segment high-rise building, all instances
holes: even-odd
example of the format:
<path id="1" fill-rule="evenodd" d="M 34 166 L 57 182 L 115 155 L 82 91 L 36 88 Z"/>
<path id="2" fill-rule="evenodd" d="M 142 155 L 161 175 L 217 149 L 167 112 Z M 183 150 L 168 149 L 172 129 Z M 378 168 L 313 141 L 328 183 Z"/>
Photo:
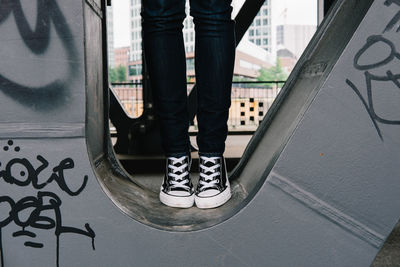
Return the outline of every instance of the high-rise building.
<path id="1" fill-rule="evenodd" d="M 257 14 L 249 28 L 245 34 L 243 38 L 251 42 L 264 49 L 270 53 L 272 53 L 274 49 L 273 40 L 274 37 L 272 29 L 272 19 L 271 12 L 272 0 L 265 0 L 260 10 Z M 232 8 L 233 6 L 232 18 L 235 18 L 240 9 L 246 0 L 232 0 Z"/>
<path id="2" fill-rule="evenodd" d="M 195 38 L 195 32 L 194 27 L 193 18 L 194 17 L 190 16 L 190 12 L 189 1 L 187 0 L 186 3 L 185 11 L 187 15 L 186 19 L 184 21 L 183 35 L 185 44 L 185 49 L 186 53 L 189 53 L 194 52 Z"/>
<path id="3" fill-rule="evenodd" d="M 131 61 L 135 61 L 141 59 L 142 53 L 142 49 L 141 22 L 141 18 L 140 14 L 141 8 L 141 0 L 130 0 L 130 22 L 131 44 L 130 51 L 131 49 L 130 58 Z"/>
<path id="4" fill-rule="evenodd" d="M 140 60 L 142 55 L 142 49 L 141 22 L 141 18 L 140 14 L 141 8 L 141 0 L 130 0 L 130 21 L 131 43 L 131 60 L 133 61 Z M 185 47 L 186 53 L 194 52 L 194 46 L 195 34 L 194 29 L 193 18 L 189 14 L 189 1 L 187 0 L 186 3 L 186 8 L 185 13 L 186 11 L 187 16 L 183 23 L 184 25 L 183 31 L 183 35 L 185 43 Z"/>
<path id="5" fill-rule="evenodd" d="M 272 52 L 272 40 L 271 13 L 271 9 L 270 0 L 265 0 L 265 1 L 260 10 L 254 19 L 251 25 L 248 30 L 248 40 L 253 43 L 260 47 L 261 47 L 267 51 Z"/>
<path id="6" fill-rule="evenodd" d="M 113 20 L 113 7 L 111 6 L 107 6 L 107 33 L 108 59 L 108 63 L 109 67 L 113 67 L 115 66 L 114 59 L 114 39 Z"/>
<path id="7" fill-rule="evenodd" d="M 271 29 L 271 14 L 270 0 L 266 0 L 256 17 L 252 25 L 246 33 L 244 38 L 246 42 L 242 44 L 240 53 L 237 53 L 235 67 L 237 67 L 234 75 L 254 78 L 255 74 L 254 70 L 261 67 L 270 66 L 274 60 L 271 55 L 273 44 L 272 39 L 273 37 Z M 141 0 L 130 0 L 130 28 L 131 38 L 129 71 L 129 79 L 133 81 L 140 81 L 142 52 L 141 19 L 140 13 L 141 11 Z M 195 77 L 194 64 L 195 32 L 193 18 L 190 14 L 190 9 L 189 0 L 186 1 L 185 11 L 187 15 L 183 23 L 183 36 L 185 44 L 187 74 L 189 81 L 194 81 Z M 232 15 L 233 20 L 245 0 L 233 0 L 232 3 L 233 10 Z M 257 53 L 249 53 L 249 51 L 257 51 Z M 255 44 L 249 43 L 249 41 Z"/>
<path id="8" fill-rule="evenodd" d="M 291 25 L 285 24 L 283 25 L 278 25 L 276 29 L 277 38 L 276 36 L 277 45 L 278 49 L 286 48 L 295 55 L 298 60 L 314 34 L 316 30 L 316 25 Z"/>
<path id="9" fill-rule="evenodd" d="M 246 35 L 248 40 L 263 48 L 267 51 L 272 51 L 272 44 L 271 9 L 270 0 L 266 0 L 258 13 L 250 27 Z M 141 18 L 140 14 L 141 8 L 141 0 L 130 0 L 130 11 L 131 53 L 131 61 L 139 60 L 141 57 L 142 48 L 141 44 L 142 40 L 141 33 Z M 186 54 L 194 51 L 195 37 L 193 18 L 190 14 L 189 0 L 186 0 L 186 12 L 187 16 L 184 22 L 183 35 L 185 43 Z M 243 3 L 243 0 L 233 0 L 232 5 L 234 10 L 232 14 L 234 17 Z"/>

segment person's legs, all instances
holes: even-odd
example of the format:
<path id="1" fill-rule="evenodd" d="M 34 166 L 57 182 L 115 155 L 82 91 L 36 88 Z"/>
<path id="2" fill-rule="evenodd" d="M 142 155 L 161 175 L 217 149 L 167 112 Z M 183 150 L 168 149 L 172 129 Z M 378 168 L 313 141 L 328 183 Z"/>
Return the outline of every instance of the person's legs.
<path id="1" fill-rule="evenodd" d="M 190 144 L 188 132 L 189 122 L 187 104 L 186 62 L 183 35 L 182 30 L 185 17 L 185 0 L 144 0 L 142 10 L 143 43 L 148 71 L 153 91 L 153 95 L 156 114 L 161 124 L 161 135 L 163 148 L 166 155 L 166 164 L 164 180 L 161 186 L 159 197 L 161 202 L 168 206 L 186 208 L 191 207 L 194 202 L 194 192 L 189 173 L 191 164 L 190 149 Z"/>
<path id="2" fill-rule="evenodd" d="M 193 18 L 196 33 L 195 40 L 195 63 L 196 81 L 198 100 L 197 118 L 199 130 L 197 137 L 197 142 L 199 149 L 199 154 L 211 156 L 220 156 L 224 153 L 227 134 L 227 122 L 229 114 L 229 108 L 231 104 L 231 92 L 235 54 L 235 21 L 231 19 L 232 6 L 231 5 L 231 0 L 190 0 L 190 14 Z"/>
<path id="3" fill-rule="evenodd" d="M 164 151 L 167 156 L 181 156 L 190 152 L 190 144 L 188 132 L 189 123 L 187 103 L 186 64 L 184 44 L 182 29 L 183 29 L 183 21 L 186 17 L 185 10 L 185 0 L 144 0 L 141 13 L 142 18 L 143 36 L 143 46 L 145 53 L 146 61 L 153 91 L 153 96 L 156 114 L 159 119 L 161 126 L 161 133 L 162 143 Z"/>
<path id="4" fill-rule="evenodd" d="M 235 21 L 231 19 L 231 0 L 190 0 L 190 13 L 193 17 L 196 32 L 195 41 L 195 66 L 198 101 L 197 119 L 199 128 L 197 139 L 200 161 L 199 165 L 200 176 L 195 195 L 195 202 L 198 208 L 215 208 L 227 202 L 231 196 L 230 186 L 226 168 L 225 160 L 223 156 L 228 129 L 227 124 L 231 102 L 231 92 L 235 54 Z"/>

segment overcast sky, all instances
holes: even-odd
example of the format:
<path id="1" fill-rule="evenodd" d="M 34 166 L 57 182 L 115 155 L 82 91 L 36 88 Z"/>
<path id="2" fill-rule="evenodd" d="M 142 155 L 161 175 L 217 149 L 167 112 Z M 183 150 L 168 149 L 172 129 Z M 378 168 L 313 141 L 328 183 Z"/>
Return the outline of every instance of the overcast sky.
<path id="1" fill-rule="evenodd" d="M 290 24 L 317 25 L 317 0 L 272 0 L 273 4 L 275 24 L 285 23 Z M 116 47 L 129 46 L 130 42 L 129 35 L 129 0 L 113 0 L 112 2 L 114 10 L 114 46 Z"/>

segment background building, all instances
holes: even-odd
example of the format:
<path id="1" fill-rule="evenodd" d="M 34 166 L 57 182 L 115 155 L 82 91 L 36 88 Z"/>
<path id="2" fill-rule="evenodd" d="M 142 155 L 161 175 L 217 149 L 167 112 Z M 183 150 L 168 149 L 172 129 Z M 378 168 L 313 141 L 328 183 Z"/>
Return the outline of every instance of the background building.
<path id="1" fill-rule="evenodd" d="M 115 63 L 115 67 L 122 66 L 127 67 L 130 60 L 130 47 L 128 46 L 129 47 L 125 47 L 115 48 L 114 51 Z"/>
<path id="2" fill-rule="evenodd" d="M 267 51 L 272 52 L 272 40 L 271 13 L 271 9 L 270 0 L 265 0 L 265 1 L 248 30 L 248 40 L 253 43 L 260 47 L 261 47 Z"/>
<path id="3" fill-rule="evenodd" d="M 298 58 L 315 30 L 317 22 L 316 17 L 316 0 L 299 1 L 291 0 L 265 0 L 261 8 L 250 27 L 243 38 L 252 42 L 265 50 L 271 54 L 268 58 L 273 61 L 268 63 L 275 63 L 278 50 L 285 48 L 289 50 Z M 120 0 L 125 3 L 127 19 L 129 26 L 129 34 L 123 35 L 129 37 L 130 55 L 130 61 L 136 61 L 141 60 L 142 54 L 141 21 L 140 10 L 141 12 L 141 0 Z M 187 17 L 184 21 L 183 34 L 187 56 L 190 58 L 190 53 L 194 52 L 195 35 L 193 19 L 190 15 L 190 10 L 189 1 L 186 1 L 186 10 Z M 232 18 L 236 16 L 245 1 L 246 0 L 233 0 L 232 5 L 233 9 Z M 122 15 L 122 10 L 120 10 L 118 20 Z M 278 43 L 277 37 L 280 38 Z"/>
<path id="4" fill-rule="evenodd" d="M 193 18 L 194 17 L 190 16 L 190 12 L 189 1 L 186 1 L 186 4 L 185 11 L 187 15 L 183 23 L 184 24 L 183 33 L 184 40 L 185 44 L 185 49 L 186 53 L 190 53 L 194 52 L 195 40 L 195 32 L 194 27 Z"/>
<path id="5" fill-rule="evenodd" d="M 113 28 L 114 24 L 113 11 L 113 7 L 111 6 L 107 6 L 107 37 L 108 57 L 108 63 L 109 67 L 113 67 L 115 66 L 114 61 L 114 32 Z"/>
<path id="6" fill-rule="evenodd" d="M 234 75 L 250 78 L 255 78 L 254 66 L 270 66 L 275 64 L 278 54 L 283 57 L 281 61 L 287 71 L 291 70 L 302 53 L 314 33 L 316 29 L 316 25 L 300 25 L 295 23 L 291 18 L 296 11 L 294 7 L 282 3 L 283 0 L 265 0 L 260 10 L 248 30 L 245 34 L 237 50 Z M 141 61 L 142 54 L 141 19 L 141 0 L 129 0 L 130 36 L 129 71 L 129 80 L 136 81 L 140 81 Z M 194 81 L 195 76 L 194 67 L 195 32 L 193 18 L 190 14 L 190 8 L 189 1 L 187 0 L 185 10 L 187 16 L 183 23 L 183 33 L 187 62 L 187 73 L 189 81 Z M 246 0 L 233 0 L 232 5 L 233 9 L 232 18 L 236 16 L 245 1 Z M 266 53 L 262 52 L 259 48 L 263 49 Z M 250 46 L 249 42 L 255 45 Z"/>
<path id="7" fill-rule="evenodd" d="M 258 125 L 281 88 L 282 83 L 254 83 L 250 82 L 262 79 L 268 81 L 284 80 L 282 74 L 288 74 L 293 68 L 315 30 L 317 19 L 314 26 L 305 25 L 313 23 L 312 15 L 317 10 L 310 3 L 315 0 L 265 0 L 249 28 L 244 35 L 236 50 L 232 91 L 232 104 L 230 112 L 230 129 L 236 128 L 251 127 Z M 120 19 L 122 13 L 126 14 L 125 25 L 129 26 L 129 34 L 124 34 L 125 41 L 117 46 L 130 46 L 116 50 L 116 65 L 127 65 L 128 74 L 127 79 L 135 84 L 120 86 L 116 85 L 114 89 L 130 115 L 134 117 L 140 116 L 143 109 L 142 94 L 142 35 L 141 0 L 120 0 L 125 2 L 125 9 L 119 9 L 117 20 Z M 185 11 L 187 16 L 183 22 L 183 35 L 186 57 L 188 92 L 192 89 L 193 85 L 196 81 L 195 68 L 195 27 L 192 16 L 190 16 L 190 1 L 186 0 Z M 232 19 L 234 19 L 246 0 L 232 0 Z M 260 78 L 260 72 L 261 68 L 270 70 L 264 70 Z M 288 36 L 294 31 L 295 36 Z M 276 64 L 279 56 L 280 65 Z M 276 77 L 272 76 L 276 73 Z"/>
<path id="8" fill-rule="evenodd" d="M 280 49 L 285 48 L 287 49 L 295 55 L 298 60 L 311 39 L 314 34 L 316 30 L 316 25 L 291 25 L 285 24 L 283 25 L 278 25 L 276 30 L 277 38 L 276 37 L 277 43 L 277 47 L 280 47 Z"/>
<path id="9" fill-rule="evenodd" d="M 130 52 L 130 60 L 133 61 L 140 60 L 142 56 L 142 46 L 141 27 L 141 18 L 140 14 L 141 8 L 141 0 L 130 0 L 130 32 L 131 36 L 130 41 L 131 39 Z"/>
<path id="10" fill-rule="evenodd" d="M 272 37 L 273 39 L 270 12 L 271 14 L 270 0 L 266 0 L 256 18 L 243 39 L 237 50 L 234 75 L 242 77 L 253 78 L 257 76 L 257 69 L 270 65 L 276 60 L 271 55 L 273 44 Z M 141 8 L 141 0 L 130 0 L 130 36 L 131 36 L 128 78 L 131 81 L 135 81 L 140 82 L 141 68 L 142 47 L 141 26 L 141 18 L 140 14 Z M 195 38 L 195 32 L 193 18 L 190 14 L 190 8 L 189 1 L 186 1 L 186 11 L 187 16 L 183 23 L 183 36 L 185 44 L 185 49 L 187 61 L 187 71 L 188 81 L 195 81 L 194 60 Z M 245 0 L 233 0 L 232 4 L 233 10 L 232 17 L 233 19 Z"/>
<path id="11" fill-rule="evenodd" d="M 282 49 L 278 49 L 277 54 L 277 58 L 278 56 L 281 65 L 285 72 L 289 74 L 293 69 L 298 59 L 291 51 L 285 48 L 280 48 Z"/>
<path id="12" fill-rule="evenodd" d="M 241 78 L 247 78 L 251 80 L 256 78 L 259 74 L 259 70 L 262 68 L 268 68 L 272 66 L 273 62 L 271 58 L 271 54 L 263 48 L 244 38 L 237 47 L 236 52 L 234 71 L 234 77 Z"/>
<path id="13" fill-rule="evenodd" d="M 130 21 L 131 43 L 131 60 L 134 61 L 141 59 L 142 55 L 142 45 L 141 26 L 141 18 L 140 14 L 141 8 L 141 0 L 130 0 Z M 195 35 L 193 19 L 189 14 L 190 10 L 189 1 L 186 1 L 186 6 L 185 10 L 186 14 L 188 14 L 186 18 L 183 23 L 184 25 L 183 31 L 183 35 L 185 43 L 185 49 L 186 53 L 194 52 L 194 47 Z"/>

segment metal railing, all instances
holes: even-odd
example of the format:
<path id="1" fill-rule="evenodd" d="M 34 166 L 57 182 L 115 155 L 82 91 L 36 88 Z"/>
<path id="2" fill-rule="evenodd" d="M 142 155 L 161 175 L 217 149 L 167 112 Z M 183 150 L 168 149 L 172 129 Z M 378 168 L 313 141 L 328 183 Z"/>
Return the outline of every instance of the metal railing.
<path id="1" fill-rule="evenodd" d="M 256 130 L 262 120 L 278 94 L 285 81 L 236 81 L 232 83 L 231 105 L 228 123 L 228 127 L 230 132 L 242 131 L 247 132 L 251 132 Z M 142 83 L 112 83 L 111 86 L 119 99 L 128 115 L 133 118 L 139 117 L 142 113 L 144 108 L 143 103 Z M 195 118 L 194 124 L 190 128 L 191 132 L 197 132 L 197 122 Z M 195 84 L 188 81 L 188 95 Z"/>

